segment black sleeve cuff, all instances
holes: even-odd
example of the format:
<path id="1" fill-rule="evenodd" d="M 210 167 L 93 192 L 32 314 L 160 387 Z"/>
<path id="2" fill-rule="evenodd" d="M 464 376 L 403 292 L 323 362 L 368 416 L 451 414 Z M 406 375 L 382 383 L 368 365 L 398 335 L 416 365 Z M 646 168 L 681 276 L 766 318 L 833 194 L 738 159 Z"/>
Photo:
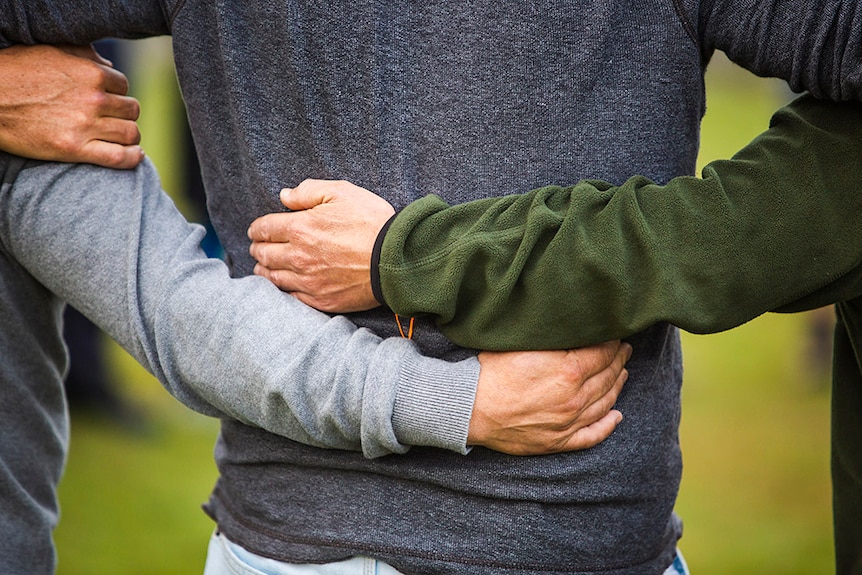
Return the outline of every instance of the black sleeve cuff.
<path id="1" fill-rule="evenodd" d="M 371 259 L 370 273 L 371 286 L 373 295 L 377 302 L 385 306 L 386 304 L 383 297 L 379 269 L 380 260 L 384 238 L 389 228 L 397 215 L 397 212 L 386 222 L 379 232 L 374 244 Z"/>

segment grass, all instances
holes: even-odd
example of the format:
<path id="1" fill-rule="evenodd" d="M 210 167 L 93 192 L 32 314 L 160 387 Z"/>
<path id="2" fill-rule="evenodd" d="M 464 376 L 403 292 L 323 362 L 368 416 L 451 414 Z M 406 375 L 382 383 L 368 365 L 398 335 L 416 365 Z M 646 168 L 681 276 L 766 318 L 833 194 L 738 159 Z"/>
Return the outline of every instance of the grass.
<path id="1" fill-rule="evenodd" d="M 820 574 L 832 571 L 829 467 L 829 398 L 824 375 L 807 370 L 805 349 L 807 316 L 766 316 L 732 332 L 713 336 L 684 336 L 686 367 L 681 435 L 685 462 L 683 482 L 677 508 L 686 525 L 681 545 L 695 574 L 704 575 L 731 573 Z"/>
<path id="2" fill-rule="evenodd" d="M 67 472 L 60 491 L 62 507 L 61 523 L 56 533 L 60 574 L 80 574 L 119 573 L 131 575 L 202 573 L 207 539 L 213 526 L 199 508 L 213 484 L 216 472 L 212 457 L 212 448 L 217 429 L 216 422 L 182 412 L 179 406 L 150 404 L 147 432 L 127 430 L 104 418 L 76 415 L 72 428 L 73 444 Z"/>
<path id="3" fill-rule="evenodd" d="M 765 573 L 772 575 L 818 575 L 834 571 L 832 552 L 831 499 L 829 468 L 829 375 L 809 362 L 811 314 L 784 316 L 769 314 L 730 332 L 707 336 L 682 335 L 686 366 L 681 434 L 684 456 L 684 477 L 677 508 L 686 525 L 681 546 L 694 574 Z M 779 82 L 759 80 L 721 61 L 708 76 L 708 111 L 702 127 L 704 140 L 699 164 L 730 155 L 767 127 L 770 114 L 790 96 Z"/>
<path id="4" fill-rule="evenodd" d="M 686 360 L 682 438 L 685 461 L 684 479 L 677 508 L 687 527 L 681 545 L 694 574 L 765 573 L 772 575 L 819 575 L 832 571 L 827 375 L 808 369 L 805 352 L 810 315 L 778 316 L 768 315 L 730 332 L 708 336 L 683 335 Z M 114 347 L 110 347 L 111 362 L 125 395 L 144 410 L 149 426 L 145 433 L 124 429 L 102 419 L 77 414 L 73 421 L 71 455 L 61 488 L 62 520 L 56 534 L 61 575 L 201 573 L 211 523 L 198 506 L 206 499 L 216 477 L 211 451 L 218 427 L 215 422 L 189 412 L 167 396 L 157 383 Z M 757 81 L 719 62 L 709 74 L 709 111 L 704 122 L 702 161 L 729 155 L 766 127 L 769 116 L 786 96 L 773 82 Z"/>

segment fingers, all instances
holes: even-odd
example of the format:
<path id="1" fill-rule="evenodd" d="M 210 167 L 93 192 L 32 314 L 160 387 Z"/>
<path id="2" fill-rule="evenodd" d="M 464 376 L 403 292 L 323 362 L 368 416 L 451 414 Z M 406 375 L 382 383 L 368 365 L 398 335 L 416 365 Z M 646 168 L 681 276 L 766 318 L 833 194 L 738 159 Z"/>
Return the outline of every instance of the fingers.
<path id="1" fill-rule="evenodd" d="M 103 116 L 126 120 L 134 122 L 139 119 L 141 109 L 139 101 L 133 97 L 111 93 L 107 93 L 101 103 L 101 112 Z"/>
<path id="2" fill-rule="evenodd" d="M 132 145 L 126 146 L 99 140 L 92 140 L 86 144 L 79 154 L 79 161 L 98 165 L 109 168 L 118 169 L 131 169 L 137 166 L 142 161 L 145 156 L 143 149 L 137 145 Z"/>
<path id="3" fill-rule="evenodd" d="M 595 349 L 603 360 L 595 365 L 602 366 L 599 371 L 588 377 L 578 391 L 571 398 L 572 403 L 571 412 L 573 417 L 570 430 L 576 432 L 582 428 L 593 424 L 602 418 L 613 408 L 622 389 L 628 378 L 628 371 L 624 368 L 631 355 L 632 349 L 629 343 L 611 342 L 610 347 L 603 344 Z M 606 351 L 616 348 L 614 355 L 610 359 L 610 364 L 604 363 Z M 574 351 L 588 351 L 584 349 Z"/>
<path id="4" fill-rule="evenodd" d="M 614 366 L 596 377 L 598 381 L 594 390 L 587 392 L 592 394 L 586 402 L 584 407 L 573 421 L 569 430 L 572 435 L 570 441 L 579 436 L 582 429 L 590 427 L 607 416 L 612 410 L 628 378 L 628 371 L 622 368 L 618 370 Z M 592 382 L 588 382 L 584 388 L 586 392 Z"/>
<path id="5" fill-rule="evenodd" d="M 289 241 L 291 236 L 290 215 L 285 213 L 271 213 L 260 217 L 253 221 L 248 230 L 248 235 L 249 239 L 260 244 L 271 243 L 284 243 Z M 264 261 L 260 258 L 267 256 L 263 253 L 266 249 L 263 245 L 255 246 L 253 243 L 251 255 L 258 261 Z"/>
<path id="6" fill-rule="evenodd" d="M 583 408 L 571 410 L 569 423 L 554 434 L 549 434 L 546 443 L 536 443 L 531 450 L 520 453 L 524 455 L 550 453 L 558 453 L 591 448 L 608 438 L 623 419 L 622 413 L 613 408 L 624 385 L 628 378 L 628 371 L 623 367 L 630 354 L 622 347 L 615 356 L 612 364 L 586 382 L 576 397 L 580 400 L 588 398 Z"/>
<path id="7" fill-rule="evenodd" d="M 615 361 L 621 350 L 627 346 L 630 354 L 630 346 L 621 342 L 619 339 L 587 347 L 568 350 L 567 357 L 573 364 L 573 368 L 577 373 L 580 379 L 586 380 L 591 377 L 602 372 Z"/>
<path id="8" fill-rule="evenodd" d="M 485 352 L 478 354 L 481 368 L 468 439 L 473 444 L 515 455 L 538 455 L 591 447 L 608 437 L 621 420 L 621 413 L 613 409 L 628 377 L 625 365 L 631 355 L 631 345 L 617 341 L 580 349 L 555 352 Z"/>
<path id="9" fill-rule="evenodd" d="M 271 269 L 308 270 L 309 266 L 320 262 L 313 262 L 309 254 L 312 247 L 316 245 L 315 233 L 322 233 L 315 230 L 309 233 L 304 211 L 267 214 L 253 221 L 248 230 L 248 235 L 252 242 L 249 248 L 249 252 L 253 259 L 263 266 Z"/>
<path id="10" fill-rule="evenodd" d="M 132 120 L 113 117 L 101 117 L 94 122 L 91 135 L 93 139 L 105 141 L 127 146 L 140 144 L 141 136 L 138 125 Z"/>
<path id="11" fill-rule="evenodd" d="M 118 114 L 125 114 L 128 119 L 113 116 L 101 117 L 95 120 L 90 131 L 91 139 L 85 142 L 77 154 L 76 160 L 116 169 L 130 169 L 136 167 L 142 160 L 145 154 L 139 145 L 141 138 L 139 127 L 134 120 L 137 116 L 137 103 L 134 99 L 123 97 L 116 97 L 126 102 L 119 108 Z"/>
<path id="12" fill-rule="evenodd" d="M 321 282 L 319 276 L 310 276 L 284 269 L 270 269 L 257 264 L 254 269 L 254 274 L 265 278 L 278 287 L 304 304 L 324 312 L 335 313 L 357 312 L 372 309 L 379 306 L 370 288 L 364 289 L 354 286 L 343 287 L 336 282 Z"/>
<path id="13" fill-rule="evenodd" d="M 623 419 L 622 413 L 616 410 L 612 410 L 603 417 L 594 423 L 578 430 L 572 435 L 568 441 L 559 451 L 564 452 L 586 449 L 594 447 L 609 437 Z"/>
<path id="14" fill-rule="evenodd" d="M 90 46 L 81 46 L 63 45 L 59 48 L 67 54 L 91 61 L 95 64 L 88 69 L 81 67 L 75 71 L 79 74 L 84 74 L 90 79 L 92 84 L 101 88 L 110 93 L 124 95 L 128 94 L 129 86 L 128 80 L 122 72 L 113 68 L 113 64 L 108 60 L 102 57 Z"/>
<path id="15" fill-rule="evenodd" d="M 306 243 L 301 241 L 301 238 L 295 237 L 294 213 L 285 213 L 281 214 L 269 214 L 254 221 L 249 229 L 249 237 L 253 240 L 248 250 L 253 259 L 264 268 L 292 270 L 304 270 L 309 271 L 308 267 L 318 262 L 309 261 L 308 251 L 299 248 L 300 243 L 307 247 Z M 306 240 L 313 241 L 312 237 Z"/>
<path id="16" fill-rule="evenodd" d="M 321 284 L 318 276 L 305 274 L 301 269 L 295 269 L 288 266 L 277 268 L 269 268 L 257 262 L 253 270 L 254 274 L 265 278 L 282 290 L 289 293 L 301 301 L 319 309 L 324 309 L 318 306 L 327 302 L 328 289 L 326 284 Z"/>
<path id="17" fill-rule="evenodd" d="M 102 85 L 106 92 L 125 96 L 128 92 L 129 88 L 128 80 L 124 74 L 117 70 L 111 67 L 103 65 L 99 65 L 103 74 Z"/>
<path id="18" fill-rule="evenodd" d="M 621 388 L 620 380 L 621 376 L 624 382 L 627 377 L 625 365 L 631 357 L 632 349 L 630 344 L 617 342 L 616 350 L 610 360 L 609 364 L 606 364 L 599 370 L 585 380 L 582 391 L 586 395 L 597 400 L 607 399 L 616 389 L 616 395 L 611 396 L 614 403 Z"/>
<path id="19" fill-rule="evenodd" d="M 281 289 L 294 295 L 299 295 L 293 292 L 301 291 L 302 288 L 300 278 L 294 271 L 281 268 L 269 268 L 259 263 L 254 266 L 253 273 L 267 279 Z"/>
<path id="20" fill-rule="evenodd" d="M 577 418 L 591 405 L 596 401 L 606 396 L 615 386 L 617 379 L 631 355 L 631 345 L 617 340 L 588 347 L 575 349 L 566 351 L 566 360 L 570 364 L 569 377 L 573 385 L 572 394 L 569 399 L 568 408 Z"/>
<path id="21" fill-rule="evenodd" d="M 264 242 L 256 241 L 251 244 L 249 248 L 249 253 L 253 259 L 257 262 L 260 272 L 256 269 L 254 273 L 262 276 L 266 270 L 279 270 L 292 269 L 292 262 L 289 253 L 289 243 L 285 240 L 281 242 Z"/>
<path id="22" fill-rule="evenodd" d="M 284 206 L 289 209 L 297 211 L 309 209 L 331 200 L 334 192 L 345 182 L 337 182 L 324 180 L 306 179 L 294 188 L 286 188 L 281 191 L 280 198 Z"/>
<path id="23" fill-rule="evenodd" d="M 112 68 L 109 61 L 103 59 L 89 46 L 68 46 L 63 49 L 70 54 L 94 61 L 95 65 L 77 67 L 74 72 L 81 77 L 79 84 L 81 94 L 88 94 L 84 87 L 90 86 L 89 105 L 93 107 L 94 128 L 93 139 L 100 139 L 125 145 L 131 145 L 140 143 L 140 131 L 135 123 L 140 115 L 140 104 L 135 98 L 128 96 L 129 84 L 125 75 L 119 71 Z M 118 119 L 128 122 L 122 125 L 110 120 Z"/>

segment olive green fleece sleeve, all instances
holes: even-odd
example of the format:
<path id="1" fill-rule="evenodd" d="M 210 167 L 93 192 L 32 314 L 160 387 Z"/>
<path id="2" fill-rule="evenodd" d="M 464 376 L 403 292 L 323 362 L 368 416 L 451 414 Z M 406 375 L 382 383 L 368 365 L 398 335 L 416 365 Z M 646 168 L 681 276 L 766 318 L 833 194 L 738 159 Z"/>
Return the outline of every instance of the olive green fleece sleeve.
<path id="1" fill-rule="evenodd" d="M 703 170 L 702 178 L 678 177 L 662 187 L 638 176 L 618 187 L 590 180 L 570 187 L 547 187 L 522 195 L 482 200 L 452 207 L 433 195 L 412 203 L 395 218 L 384 239 L 379 264 L 380 284 L 386 304 L 401 315 L 434 314 L 442 331 L 458 344 L 483 349 L 524 349 L 567 348 L 630 335 L 663 320 L 694 333 L 726 330 L 783 305 L 786 312 L 851 298 L 862 290 L 862 105 L 827 103 L 803 96 L 774 115 L 769 129 L 730 160 L 713 162 Z"/>

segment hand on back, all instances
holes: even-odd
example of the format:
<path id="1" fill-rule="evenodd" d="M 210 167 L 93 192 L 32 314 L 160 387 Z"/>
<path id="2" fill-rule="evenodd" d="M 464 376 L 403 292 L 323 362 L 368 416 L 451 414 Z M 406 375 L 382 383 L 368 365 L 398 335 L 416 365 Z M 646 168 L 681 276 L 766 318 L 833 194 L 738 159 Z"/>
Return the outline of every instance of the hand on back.
<path id="1" fill-rule="evenodd" d="M 481 370 L 467 443 L 515 455 L 535 455 L 584 449 L 595 446 L 611 434 L 622 419 L 622 414 L 613 408 L 628 374 L 624 367 L 631 354 L 630 344 L 614 341 L 575 350 L 516 352 L 484 352 L 479 355 Z M 389 203 L 367 190 L 343 181 L 306 180 L 295 188 L 282 190 L 282 201 L 291 212 L 268 214 L 254 221 L 247 232 L 251 240 L 250 254 L 258 261 L 254 271 L 310 306 L 329 312 L 351 312 L 377 307 L 370 285 L 371 252 L 379 232 L 394 211 Z"/>
<path id="2" fill-rule="evenodd" d="M 370 269 L 373 246 L 380 230 L 394 213 L 394 209 L 387 201 L 365 189 L 344 181 L 306 180 L 295 188 L 282 190 L 281 200 L 290 212 L 268 214 L 254 221 L 247 232 L 251 241 L 250 253 L 257 262 L 255 273 L 269 279 L 280 288 L 307 304 L 323 311 L 342 313 L 367 310 L 378 306 L 371 289 Z"/>
<path id="3" fill-rule="evenodd" d="M 89 46 L 41 46 L 17 46 L 0 50 L 0 71 L 4 80 L 0 89 L 0 149 L 21 156 L 43 160 L 90 163 L 112 168 L 124 169 L 136 167 L 143 158 L 137 121 L 140 111 L 139 103 L 128 95 L 128 81 L 122 73 L 114 69 Z"/>
<path id="4" fill-rule="evenodd" d="M 467 443 L 515 455 L 535 455 L 571 451 L 593 447 L 608 437 L 622 420 L 622 414 L 613 408 L 628 375 L 625 365 L 632 353 L 630 344 L 614 341 L 574 350 L 517 352 L 483 352 L 479 354 L 481 370 Z"/>

